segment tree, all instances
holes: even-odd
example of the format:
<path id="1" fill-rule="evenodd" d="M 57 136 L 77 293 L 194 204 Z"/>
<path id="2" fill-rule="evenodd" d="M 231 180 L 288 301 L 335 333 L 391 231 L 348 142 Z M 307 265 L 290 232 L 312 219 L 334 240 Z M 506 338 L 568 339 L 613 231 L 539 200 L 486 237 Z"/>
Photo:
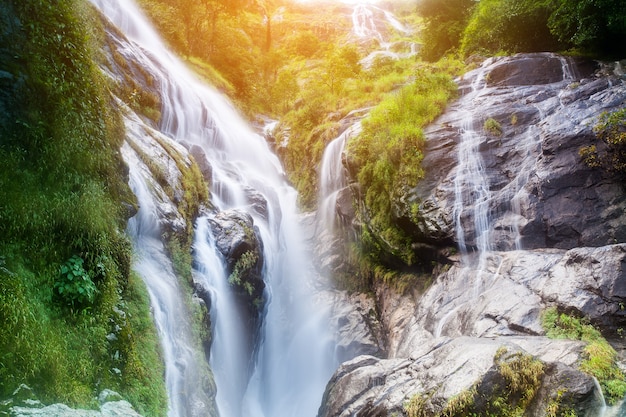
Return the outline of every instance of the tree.
<path id="1" fill-rule="evenodd" d="M 609 55 L 622 58 L 626 51 L 626 46 L 623 41 L 626 37 L 626 3 L 622 0 L 558 0 L 556 9 L 549 19 L 548 25 L 552 33 L 562 41 L 570 45 L 596 54 Z"/>
<path id="2" fill-rule="evenodd" d="M 472 9 L 476 2 L 473 0 L 421 0 L 417 6 L 417 11 L 425 20 L 425 27 L 422 33 L 424 44 L 421 54 L 425 60 L 435 61 L 451 50 L 459 47 L 461 36 L 471 14 Z"/>
<path id="3" fill-rule="evenodd" d="M 533 52 L 562 49 L 563 45 L 548 31 L 547 22 L 554 9 L 553 0 L 481 0 L 475 8 L 464 32 L 461 42 L 461 54 L 466 56 L 476 52 L 496 53 L 501 52 L 511 53 L 520 52 Z"/>
<path id="4" fill-rule="evenodd" d="M 263 22 L 265 26 L 265 43 L 263 48 L 265 52 L 269 52 L 272 42 L 272 23 L 273 19 L 277 19 L 284 10 L 285 0 L 255 0 L 262 13 Z"/>
<path id="5" fill-rule="evenodd" d="M 356 77 L 360 72 L 359 55 L 356 47 L 352 45 L 348 45 L 334 50 L 328 55 L 323 67 L 322 80 L 329 90 L 331 94 L 336 94 L 341 90 L 343 83 L 346 79 Z"/>

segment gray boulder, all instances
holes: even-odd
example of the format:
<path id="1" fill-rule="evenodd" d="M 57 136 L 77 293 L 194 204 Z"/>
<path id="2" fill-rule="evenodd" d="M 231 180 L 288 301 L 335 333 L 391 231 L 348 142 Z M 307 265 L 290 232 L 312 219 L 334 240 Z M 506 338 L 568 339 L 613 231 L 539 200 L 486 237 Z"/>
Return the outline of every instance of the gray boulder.
<path id="1" fill-rule="evenodd" d="M 456 338 L 431 339 L 417 346 L 408 358 L 380 359 L 369 356 L 361 356 L 343 364 L 334 375 L 328 386 L 318 413 L 318 417 L 361 416 L 385 416 L 394 414 L 404 416 L 411 400 L 417 398 L 422 416 L 437 416 L 451 400 L 466 395 L 473 410 L 480 413 L 488 409 L 490 401 L 499 398 L 505 398 L 509 401 L 520 401 L 506 392 L 510 387 L 502 369 L 502 364 L 507 364 L 521 374 L 526 370 L 517 368 L 523 360 L 536 361 L 538 380 L 533 387 L 536 391 L 532 403 L 533 416 L 546 416 L 548 404 L 555 399 L 559 390 L 568 393 L 559 399 L 561 406 L 584 412 L 601 406 L 593 378 L 573 368 L 584 345 L 579 342 L 538 338 L 531 340 L 508 337 L 493 339 L 460 337 Z"/>

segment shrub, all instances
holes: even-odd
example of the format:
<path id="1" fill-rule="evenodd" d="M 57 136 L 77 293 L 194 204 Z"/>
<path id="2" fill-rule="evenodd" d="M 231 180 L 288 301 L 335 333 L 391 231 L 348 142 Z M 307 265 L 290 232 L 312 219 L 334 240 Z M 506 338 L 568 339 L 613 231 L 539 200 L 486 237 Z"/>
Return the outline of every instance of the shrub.
<path id="1" fill-rule="evenodd" d="M 60 272 L 54 287 L 58 294 L 65 302 L 73 307 L 77 305 L 82 306 L 93 303 L 97 292 L 96 286 L 88 273 L 83 266 L 83 259 L 75 254 L 61 266 Z"/>
<path id="2" fill-rule="evenodd" d="M 603 391 L 607 404 L 614 404 L 626 395 L 626 376 L 618 365 L 618 357 L 617 353 L 606 340 L 601 333 L 585 320 L 564 314 L 559 314 L 556 308 L 552 307 L 543 312 L 542 319 L 542 325 L 548 337 L 581 340 L 588 343 L 585 349 L 586 358 L 580 365 L 581 370 L 597 378 Z"/>
<path id="3" fill-rule="evenodd" d="M 548 24 L 551 32 L 568 46 L 578 48 L 595 54 L 616 56 L 621 58 L 626 50 L 622 42 L 614 42 L 615 39 L 623 39 L 626 35 L 626 4 L 621 0 L 556 0 L 555 8 L 549 19 Z"/>
<path id="4" fill-rule="evenodd" d="M 600 168 L 612 175 L 626 176 L 626 108 L 612 112 L 605 112 L 601 113 L 596 124 L 593 129 L 597 140 L 604 142 L 600 149 L 594 144 L 584 147 L 579 150 L 579 154 L 583 160 L 589 167 Z"/>
<path id="5" fill-rule="evenodd" d="M 492 118 L 488 118 L 484 123 L 483 128 L 485 131 L 495 136 L 499 136 L 503 133 L 501 124 L 496 120 Z"/>

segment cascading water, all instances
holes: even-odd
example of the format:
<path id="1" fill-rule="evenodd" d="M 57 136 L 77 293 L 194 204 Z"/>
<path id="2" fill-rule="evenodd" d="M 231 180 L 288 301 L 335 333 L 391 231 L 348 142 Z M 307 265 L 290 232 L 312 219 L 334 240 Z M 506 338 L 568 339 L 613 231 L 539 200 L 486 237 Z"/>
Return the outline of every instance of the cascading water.
<path id="1" fill-rule="evenodd" d="M 320 188 L 317 218 L 318 228 L 322 227 L 331 231 L 336 227 L 336 206 L 338 193 L 348 185 L 342 162 L 342 154 L 347 140 L 351 137 L 359 134 L 361 127 L 360 123 L 356 123 L 347 129 L 327 145 L 324 152 L 319 174 L 320 182 Z"/>
<path id="2" fill-rule="evenodd" d="M 131 40 L 118 51 L 127 59 L 136 61 L 151 74 L 159 88 L 162 102 L 160 130 L 174 141 L 200 147 L 210 161 L 212 173 L 211 200 L 219 211 L 231 209 L 244 210 L 251 215 L 263 241 L 266 309 L 260 331 L 259 344 L 251 349 L 244 348 L 243 340 L 249 340 L 233 295 L 231 286 L 227 284 L 223 262 L 216 251 L 214 238 L 208 226 L 212 213 L 200 218 L 195 229 L 194 250 L 198 278 L 211 292 L 211 314 L 213 329 L 211 361 L 217 387 L 217 406 L 222 417 L 254 416 L 311 416 L 316 414 L 326 384 L 338 364 L 334 358 L 334 341 L 324 313 L 329 307 L 314 299 L 316 284 L 300 235 L 295 192 L 286 182 L 280 163 L 262 138 L 253 132 L 222 96 L 200 83 L 167 49 L 131 0 L 91 0 Z M 206 415 L 194 398 L 181 398 L 177 384 L 184 384 L 189 391 L 203 384 L 190 378 L 194 371 L 192 356 L 182 354 L 176 346 L 184 341 L 173 329 L 187 327 L 188 317 L 175 309 L 183 302 L 166 303 L 160 300 L 181 293 L 173 287 L 176 280 L 159 239 L 158 224 L 151 208 L 157 199 L 140 175 L 141 163 L 128 157 L 133 188 L 137 192 L 141 208 L 130 227 L 140 257 L 136 267 L 149 286 L 155 311 L 165 317 L 155 319 L 173 324 L 159 326 L 164 351 L 174 350 L 173 355 L 165 354 L 170 402 L 169 416 Z M 142 251 L 153 246 L 158 248 L 154 256 L 143 256 Z M 152 219 L 150 228 L 135 226 L 144 224 L 144 218 Z M 262 210 L 254 203 L 263 200 Z M 153 276 L 159 282 L 151 285 Z"/>
<path id="3" fill-rule="evenodd" d="M 388 37 L 383 34 L 385 28 L 379 27 L 388 25 L 397 32 L 403 35 L 411 34 L 411 30 L 406 27 L 390 12 L 370 4 L 358 4 L 354 6 L 352 14 L 353 32 L 358 40 L 374 40 L 378 42 L 380 46 L 380 50 L 374 51 L 361 60 L 361 64 L 366 68 L 370 67 L 377 58 L 385 57 L 396 60 L 402 58 L 406 58 L 416 54 L 416 44 L 412 42 L 408 44 L 408 51 L 401 53 L 393 49 L 406 49 L 406 46 L 398 48 L 393 48 L 396 44 L 387 40 Z"/>
<path id="4" fill-rule="evenodd" d="M 472 297 L 478 297 L 487 291 L 499 272 L 502 260 L 495 251 L 523 249 L 521 229 L 524 225 L 523 209 L 528 201 L 528 192 L 525 187 L 532 173 L 532 168 L 541 154 L 541 132 L 536 123 L 530 125 L 515 147 L 516 155 L 507 155 L 520 161 L 517 172 L 511 173 L 510 177 L 501 181 L 489 173 L 484 157 L 486 148 L 497 147 L 497 133 L 489 133 L 483 122 L 487 118 L 468 109 L 463 115 L 459 132 L 458 159 L 454 179 L 455 200 L 453 214 L 457 241 L 462 257 L 462 268 L 458 278 L 467 282 L 467 288 L 472 288 Z M 470 109 L 481 108 L 481 100 L 494 92 L 487 80 L 484 66 L 477 71 L 468 91 L 463 98 L 463 108 Z M 466 304 L 470 302 L 466 297 L 452 297 L 441 311 L 433 329 L 433 336 L 438 337 L 444 335 L 446 323 L 461 313 Z M 563 75 L 561 83 L 565 84 L 575 80 L 571 64 L 565 57 L 559 57 Z M 536 117 L 541 121 L 545 112 L 536 106 Z M 499 229 L 506 228 L 504 237 L 498 235 Z M 491 267 L 497 272 L 487 272 L 490 268 L 489 262 L 494 263 Z M 505 208 L 505 212 L 495 212 L 496 208 Z"/>
<path id="5" fill-rule="evenodd" d="M 179 285 L 170 260 L 162 241 L 157 208 L 150 190 L 153 186 L 153 180 L 148 169 L 138 160 L 127 144 L 123 149 L 124 158 L 132 168 L 130 172 L 130 185 L 141 207 L 137 215 L 130 219 L 127 230 L 133 241 L 135 259 L 133 267 L 145 281 L 151 300 L 153 316 L 160 337 L 166 371 L 166 386 L 168 394 L 169 415 L 175 416 L 198 415 L 210 406 L 210 400 L 201 389 L 205 384 L 201 366 L 196 365 L 202 355 L 194 344 L 188 321 L 189 314 L 182 290 Z"/>

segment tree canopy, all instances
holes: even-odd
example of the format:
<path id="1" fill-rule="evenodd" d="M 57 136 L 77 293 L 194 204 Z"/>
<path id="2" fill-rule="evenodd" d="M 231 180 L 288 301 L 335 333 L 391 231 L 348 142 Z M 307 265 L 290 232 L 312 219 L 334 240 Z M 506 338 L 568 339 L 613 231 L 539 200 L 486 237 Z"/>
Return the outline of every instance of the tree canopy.
<path id="1" fill-rule="evenodd" d="M 470 0 L 422 0 L 418 5 L 418 11 L 425 19 L 423 56 L 427 59 L 437 59 L 447 52 L 460 51 L 461 55 L 466 56 L 476 53 L 503 53 L 576 50 L 580 53 L 596 57 L 620 58 L 626 55 L 626 46 L 621 40 L 626 37 L 626 3 L 622 0 L 481 0 L 477 2 Z"/>

